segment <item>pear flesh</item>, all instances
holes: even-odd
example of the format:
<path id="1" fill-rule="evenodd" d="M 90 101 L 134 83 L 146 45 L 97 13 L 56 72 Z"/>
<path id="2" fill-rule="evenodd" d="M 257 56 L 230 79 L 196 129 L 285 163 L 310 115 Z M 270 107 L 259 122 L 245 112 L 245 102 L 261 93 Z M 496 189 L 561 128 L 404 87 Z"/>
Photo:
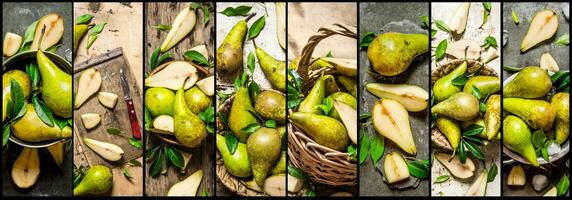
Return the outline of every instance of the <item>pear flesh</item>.
<path id="1" fill-rule="evenodd" d="M 195 10 L 189 6 L 182 10 L 175 18 L 173 22 L 170 30 L 166 37 L 161 46 L 161 52 L 165 52 L 172 48 L 176 44 L 183 39 L 186 35 L 192 31 L 195 25 L 196 21 L 196 15 Z"/>
<path id="2" fill-rule="evenodd" d="M 286 178 L 285 174 L 277 174 L 279 175 L 274 175 L 266 179 L 264 184 L 263 191 L 270 196 L 274 197 L 275 196 L 286 196 Z"/>
<path id="3" fill-rule="evenodd" d="M 158 72 L 149 76 L 145 80 L 145 85 L 149 87 L 160 87 L 167 88 L 173 90 L 178 90 L 185 82 L 183 89 L 186 90 L 190 88 L 195 84 L 198 79 L 197 69 L 191 64 L 185 61 L 175 61 L 173 62 L 167 63 L 167 66 Z"/>
<path id="4" fill-rule="evenodd" d="M 323 60 L 331 64 L 336 69 L 344 76 L 351 77 L 356 77 L 357 75 L 357 60 L 355 59 L 334 58 L 333 58 L 329 57 L 325 57 L 320 59 Z"/>
<path id="5" fill-rule="evenodd" d="M 77 93 L 75 99 L 75 107 L 76 109 L 80 107 L 88 98 L 97 92 L 100 88 L 102 80 L 101 77 L 100 73 L 96 70 L 92 68 L 88 69 L 82 73 L 79 79 L 78 88 Z"/>
<path id="6" fill-rule="evenodd" d="M 9 57 L 17 53 L 22 43 L 22 37 L 14 33 L 8 32 L 7 32 L 4 39 L 3 48 L 3 55 L 7 57 Z"/>
<path id="7" fill-rule="evenodd" d="M 521 45 L 520 50 L 523 53 L 540 43 L 553 37 L 557 31 L 559 25 L 558 22 L 558 17 L 555 11 L 549 10 L 543 10 L 536 13 L 531 21 L 530 25 L 528 29 L 527 33 L 522 41 Z"/>
<path id="8" fill-rule="evenodd" d="M 201 81 L 196 82 L 197 88 L 198 86 L 200 90 L 201 89 L 202 92 L 208 96 L 213 96 L 215 92 L 215 83 L 214 76 L 209 76 L 209 77 L 199 80 Z"/>
<path id="9" fill-rule="evenodd" d="M 355 144 L 357 144 L 357 131 L 358 133 L 357 126 L 357 111 L 349 105 L 335 99 L 333 104 L 335 109 L 336 109 L 340 116 L 341 120 L 345 126 L 348 134 L 349 139 Z"/>
<path id="10" fill-rule="evenodd" d="M 383 165 L 383 169 L 384 175 L 388 183 L 391 184 L 399 182 L 409 178 L 410 174 L 405 160 L 400 154 L 396 152 L 392 152 L 385 157 Z"/>
<path id="11" fill-rule="evenodd" d="M 513 115 L 509 115 L 504 119 L 503 124 L 503 144 L 509 149 L 519 154 L 529 161 L 532 165 L 536 167 L 540 166 L 537 160 L 536 152 L 532 143 L 531 136 L 531 132 L 526 123 L 519 118 Z"/>
<path id="12" fill-rule="evenodd" d="M 174 131 L 174 118 L 168 115 L 160 115 L 153 120 L 153 127 L 160 130 L 169 132 L 173 133 Z"/>
<path id="13" fill-rule="evenodd" d="M 548 53 L 543 53 L 540 59 L 540 68 L 554 72 L 560 71 L 558 65 L 553 57 Z"/>
<path id="14" fill-rule="evenodd" d="M 465 163 L 461 163 L 459 156 L 455 155 L 452 159 L 450 155 L 443 153 L 435 153 L 435 159 L 436 159 L 447 168 L 448 171 L 454 176 L 458 178 L 465 179 L 469 178 L 473 176 L 475 171 L 475 166 L 471 159 L 469 158 L 466 159 Z"/>
<path id="15" fill-rule="evenodd" d="M 304 181 L 297 178 L 288 174 L 287 180 L 288 184 L 287 188 L 288 192 L 296 193 L 302 189 L 304 185 Z"/>
<path id="16" fill-rule="evenodd" d="M 451 43 L 448 45 L 445 53 L 459 59 L 469 59 L 478 60 L 480 57 L 481 49 L 480 44 L 473 40 L 467 39 L 463 39 L 461 40 L 455 41 Z M 489 48 L 492 49 L 494 48 Z"/>
<path id="17" fill-rule="evenodd" d="M 84 143 L 95 152 L 103 158 L 109 161 L 117 161 L 121 159 L 124 153 L 123 149 L 120 147 L 114 144 L 100 141 L 92 139 L 86 138 L 83 139 Z"/>
<path id="18" fill-rule="evenodd" d="M 101 119 L 100 115 L 99 114 L 89 113 L 87 114 L 82 114 L 81 117 L 83 124 L 86 130 L 87 129 L 91 129 L 95 127 L 100 123 Z"/>
<path id="19" fill-rule="evenodd" d="M 69 138 L 72 136 L 72 132 L 71 127 L 67 126 L 62 129 L 59 128 L 59 126 L 55 125 L 51 127 L 45 124 L 38 116 L 32 104 L 26 104 L 26 108 L 27 110 L 23 117 L 22 117 L 15 122 L 11 126 L 12 133 L 21 140 L 29 142 L 39 142 L 53 140 Z"/>
<path id="20" fill-rule="evenodd" d="M 116 94 L 108 92 L 99 92 L 97 97 L 98 97 L 99 102 L 104 106 L 110 109 L 113 109 L 115 106 L 117 102 L 118 97 Z"/>
<path id="21" fill-rule="evenodd" d="M 396 144 L 404 151 L 412 155 L 416 155 L 416 147 L 413 138 L 410 126 L 409 118 L 409 114 L 405 108 L 398 102 L 394 100 L 388 99 L 381 99 L 376 101 L 372 109 L 372 117 L 373 125 L 376 131 L 383 136 Z"/>
<path id="22" fill-rule="evenodd" d="M 167 194 L 167 196 L 196 196 L 197 191 L 201 183 L 201 182 L 203 175 L 203 171 L 201 170 L 197 170 L 197 171 L 187 178 L 182 181 L 175 184 L 170 188 Z"/>
<path id="23" fill-rule="evenodd" d="M 514 166 L 513 166 L 508 176 L 507 183 L 507 185 L 512 186 L 524 186 L 526 183 L 526 175 L 522 166 L 520 165 L 516 165 Z"/>
<path id="24" fill-rule="evenodd" d="M 47 147 L 48 150 L 54 160 L 58 166 L 62 166 L 63 162 L 64 153 L 65 149 L 64 142 L 59 142 Z"/>
<path id="25" fill-rule="evenodd" d="M 485 196 L 486 194 L 486 190 L 488 182 L 487 181 L 488 170 L 485 169 L 473 183 L 469 189 L 466 193 L 465 196 Z"/>
<path id="26" fill-rule="evenodd" d="M 451 18 L 449 22 L 450 31 L 458 35 L 462 34 L 465 31 L 467 24 L 469 13 L 471 3 L 462 3 L 456 10 Z"/>
<path id="27" fill-rule="evenodd" d="M 60 15 L 52 13 L 42 17 L 37 21 L 34 38 L 30 47 L 30 50 L 39 50 L 37 49 L 45 50 L 51 47 L 59 42 L 62 37 L 64 33 L 64 23 L 63 19 Z M 46 27 L 45 33 L 42 38 L 42 31 L 43 27 Z M 42 48 L 39 48 L 40 43 Z"/>
<path id="28" fill-rule="evenodd" d="M 286 48 L 286 27 L 285 29 L 286 23 L 286 14 L 285 3 L 283 2 L 275 2 L 276 16 L 276 28 L 279 45 L 284 49 Z"/>
<path id="29" fill-rule="evenodd" d="M 82 181 L 74 188 L 73 192 L 73 196 L 99 195 L 107 193 L 112 188 L 113 184 L 113 177 L 112 170 L 106 166 L 100 165 L 95 165 L 90 168 L 86 173 Z"/>
<path id="30" fill-rule="evenodd" d="M 29 188 L 35 184 L 40 173 L 40 159 L 38 155 L 37 149 L 33 148 L 27 148 L 25 147 L 15 161 L 11 173 L 12 179 L 16 185 L 20 188 Z"/>
<path id="31" fill-rule="evenodd" d="M 366 86 L 367 91 L 371 92 L 371 93 L 380 98 L 386 98 L 395 100 L 402 104 L 407 110 L 412 112 L 416 112 L 424 110 L 427 106 L 427 102 L 429 95 L 426 90 L 420 87 L 414 85 L 402 84 L 396 84 L 374 83 L 367 83 Z"/>

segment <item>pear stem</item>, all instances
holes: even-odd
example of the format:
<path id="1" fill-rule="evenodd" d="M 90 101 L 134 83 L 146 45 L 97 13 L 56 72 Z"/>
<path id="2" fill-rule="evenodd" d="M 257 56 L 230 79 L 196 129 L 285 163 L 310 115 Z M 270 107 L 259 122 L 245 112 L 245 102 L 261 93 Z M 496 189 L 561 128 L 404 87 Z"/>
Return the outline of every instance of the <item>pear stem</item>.
<path id="1" fill-rule="evenodd" d="M 245 21 L 247 22 L 253 17 L 257 14 L 255 13 L 254 13 L 250 14 L 250 15 L 246 17 Z"/>

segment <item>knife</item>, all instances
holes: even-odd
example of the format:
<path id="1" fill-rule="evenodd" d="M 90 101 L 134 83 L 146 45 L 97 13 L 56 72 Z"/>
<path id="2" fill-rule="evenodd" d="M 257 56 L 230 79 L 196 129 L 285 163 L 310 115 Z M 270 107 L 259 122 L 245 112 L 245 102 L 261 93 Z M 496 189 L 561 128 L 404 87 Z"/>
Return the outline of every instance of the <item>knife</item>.
<path id="1" fill-rule="evenodd" d="M 122 67 L 120 70 L 120 75 L 121 83 L 124 94 L 124 99 L 127 106 L 133 137 L 136 139 L 141 139 L 141 133 L 139 125 L 134 107 L 133 101 L 131 96 L 129 87 L 128 82 Z"/>

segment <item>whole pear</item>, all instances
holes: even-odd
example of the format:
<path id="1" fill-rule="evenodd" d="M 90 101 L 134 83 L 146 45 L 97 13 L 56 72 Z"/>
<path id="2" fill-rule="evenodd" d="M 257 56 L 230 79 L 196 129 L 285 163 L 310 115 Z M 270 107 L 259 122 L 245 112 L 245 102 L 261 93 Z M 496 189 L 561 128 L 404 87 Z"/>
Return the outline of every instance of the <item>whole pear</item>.
<path id="1" fill-rule="evenodd" d="M 552 83 L 547 71 L 535 66 L 530 66 L 524 68 L 507 84 L 503 88 L 503 98 L 509 97 L 522 98 L 526 98 L 530 99 L 539 98 L 545 96 L 550 90 L 552 86 Z"/>
<path id="2" fill-rule="evenodd" d="M 474 86 L 479 89 L 480 93 L 483 94 L 481 98 L 483 98 L 488 94 L 492 95 L 493 94 L 499 91 L 500 91 L 500 85 L 501 83 L 499 78 L 494 76 L 473 76 L 467 81 L 463 89 L 463 92 L 472 93 L 473 87 Z"/>
<path id="3" fill-rule="evenodd" d="M 52 140 L 67 138 L 71 138 L 72 131 L 71 127 L 67 126 L 62 129 L 61 130 L 57 124 L 51 127 L 45 124 L 38 116 L 32 104 L 28 103 L 26 106 L 26 112 L 23 117 L 22 117 L 12 124 L 12 132 L 15 136 L 24 141 L 31 142 L 38 142 Z"/>
<path id="4" fill-rule="evenodd" d="M 556 116 L 556 110 L 552 108 L 552 106 L 550 103 L 543 100 L 533 100 L 518 98 L 503 98 L 503 110 L 507 111 L 518 116 L 528 124 L 531 128 L 536 129 L 541 129 L 547 131 L 551 129 L 555 120 Z"/>
<path id="5" fill-rule="evenodd" d="M 262 92 L 257 96 L 255 104 L 254 109 L 262 118 L 275 120 L 278 123 L 283 124 L 285 121 L 285 112 L 286 100 L 285 96 L 277 92 L 268 90 Z"/>
<path id="6" fill-rule="evenodd" d="M 527 125 L 524 121 L 517 117 L 513 115 L 509 115 L 504 119 L 503 124 L 503 144 L 509 149 L 521 155 L 526 159 L 534 166 L 538 167 L 537 157 L 531 139 L 531 132 Z"/>
<path id="7" fill-rule="evenodd" d="M 245 143 L 250 135 L 242 131 L 242 129 L 249 125 L 253 123 L 257 123 L 257 117 L 247 110 L 254 110 L 252 105 L 247 87 L 240 87 L 236 93 L 233 100 L 229 115 L 228 120 L 231 132 L 234 135 L 240 140 L 238 141 Z"/>
<path id="8" fill-rule="evenodd" d="M 486 110 L 484 116 L 485 125 L 487 140 L 491 140 L 496 137 L 497 134 L 500 129 L 501 119 L 501 107 L 500 103 L 501 99 L 500 95 L 491 95 L 486 102 Z"/>
<path id="9" fill-rule="evenodd" d="M 195 114 L 190 110 L 188 106 L 184 97 L 184 90 L 182 86 L 177 92 L 175 96 L 174 107 L 174 131 L 176 139 L 182 144 L 187 147 L 191 147 L 192 148 L 200 146 L 202 142 L 207 136 L 206 126 L 204 122 Z"/>
<path id="10" fill-rule="evenodd" d="M 446 136 L 453 150 L 456 151 L 457 148 L 459 144 L 461 136 L 461 127 L 459 122 L 453 119 L 452 119 L 445 117 L 440 117 L 435 121 L 436 125 L 441 132 Z"/>
<path id="11" fill-rule="evenodd" d="M 281 153 L 281 142 L 279 133 L 274 129 L 263 127 L 257 130 L 248 137 L 247 146 L 248 157 L 250 158 L 250 162 L 252 169 L 252 173 L 257 184 L 262 187 L 267 176 L 274 165 L 279 158 Z"/>
<path id="12" fill-rule="evenodd" d="M 357 99 L 348 93 L 342 92 L 337 92 L 333 94 L 332 94 L 329 96 L 328 97 L 332 99 L 332 103 L 335 100 L 337 100 L 346 104 L 350 106 L 355 109 L 357 109 Z M 337 110 L 333 107 L 332 106 L 331 112 L 330 110 L 329 116 L 334 118 L 338 120 L 342 120 L 341 119 Z"/>
<path id="13" fill-rule="evenodd" d="M 552 107 L 556 110 L 556 119 L 555 124 L 556 140 L 560 145 L 566 140 L 569 134 L 569 93 L 561 92 L 554 95 L 551 100 Z"/>
<path id="14" fill-rule="evenodd" d="M 18 84 L 22 90 L 24 95 L 24 99 L 28 99 L 31 91 L 31 81 L 29 77 L 26 72 L 20 70 L 14 69 L 16 70 L 12 70 L 5 72 L 2 76 L 2 106 L 3 104 L 2 111 L 2 121 L 6 120 L 7 114 L 7 102 L 11 100 L 11 80 L 15 80 Z"/>
<path id="15" fill-rule="evenodd" d="M 198 115 L 201 112 L 208 108 L 212 103 L 212 99 L 201 91 L 197 86 L 193 86 L 193 87 L 184 92 L 185 100 L 190 109 L 193 113 Z"/>
<path id="16" fill-rule="evenodd" d="M 51 111 L 54 115 L 64 118 L 71 118 L 73 109 L 72 94 L 72 80 L 71 75 L 63 71 L 57 66 L 44 54 L 42 50 L 37 50 L 37 61 L 39 69 L 41 75 L 42 87 L 41 93 L 45 104 Z"/>
<path id="17" fill-rule="evenodd" d="M 357 81 L 354 79 L 349 77 L 343 76 L 339 76 L 338 79 L 339 83 L 353 96 L 357 98 Z"/>
<path id="18" fill-rule="evenodd" d="M 160 87 L 150 88 L 146 90 L 145 95 L 145 105 L 148 110 L 150 115 L 154 117 L 162 115 L 166 115 L 173 116 L 174 112 L 174 107 L 175 93 L 168 89 Z"/>
<path id="19" fill-rule="evenodd" d="M 435 99 L 435 102 L 440 102 L 450 97 L 461 90 L 458 86 L 453 85 L 452 81 L 466 73 L 467 67 L 467 63 L 466 61 L 457 66 L 453 71 L 446 75 L 438 79 L 435 83 L 433 87 L 433 91 Z"/>
<path id="20" fill-rule="evenodd" d="M 219 134 L 216 134 L 216 146 L 223 159 L 224 166 L 229 173 L 237 177 L 248 177 L 252 175 L 252 171 L 246 144 L 239 142 L 235 151 L 233 155 L 228 148 L 225 137 Z"/>
<path id="21" fill-rule="evenodd" d="M 285 62 L 277 60 L 273 57 L 257 46 L 255 52 L 259 63 L 262 70 L 270 82 L 277 90 L 281 91 L 285 91 L 286 79 L 286 71 Z"/>
<path id="22" fill-rule="evenodd" d="M 281 154 L 279 159 L 275 165 L 270 172 L 270 173 L 274 175 L 275 174 L 280 174 L 285 173 L 286 169 L 286 158 L 287 156 L 286 151 L 281 151 Z"/>
<path id="23" fill-rule="evenodd" d="M 393 32 L 389 32 L 378 35 L 370 44 L 367 53 L 368 57 L 372 64 L 375 71 L 384 76 L 394 76 L 399 74 L 406 70 L 416 57 L 429 51 L 429 38 L 427 34 L 409 34 Z"/>
<path id="24" fill-rule="evenodd" d="M 89 28 L 89 26 L 85 24 L 77 24 L 79 25 L 74 25 L 73 30 L 73 51 L 74 55 L 76 50 L 79 45 L 79 43 Z"/>
<path id="25" fill-rule="evenodd" d="M 473 95 L 464 92 L 460 92 L 453 95 L 449 98 L 444 101 L 440 102 L 431 108 L 431 114 L 436 114 L 440 116 L 445 116 L 461 121 L 468 121 L 478 116 L 479 114 L 479 102 Z"/>
<path id="26" fill-rule="evenodd" d="M 221 45 L 217 48 L 216 55 L 216 65 L 217 69 L 221 74 L 232 73 L 242 68 L 243 64 L 243 44 L 244 38 L 248 29 L 247 27 L 247 23 L 245 20 L 241 20 L 232 28 L 225 38 Z"/>
<path id="27" fill-rule="evenodd" d="M 339 121 L 333 118 L 326 116 L 315 114 L 310 113 L 294 112 L 295 113 L 289 114 L 289 118 L 295 126 L 299 128 L 318 144 L 331 148 L 338 151 L 345 151 L 348 144 L 349 139 L 344 125 Z"/>
<path id="28" fill-rule="evenodd" d="M 320 77 L 314 84 L 314 85 L 311 90 L 302 102 L 299 104 L 298 111 L 299 112 L 318 114 L 323 114 L 323 112 L 318 106 L 322 104 L 325 96 L 325 92 L 326 80 L 329 79 L 333 79 L 333 75 L 327 75 Z"/>
<path id="29" fill-rule="evenodd" d="M 113 175 L 111 169 L 105 166 L 101 165 L 95 165 L 90 168 L 86 173 L 84 177 L 80 183 L 74 188 L 73 192 L 73 196 L 98 195 L 103 194 L 107 192 L 112 188 L 113 182 Z"/>
<path id="30" fill-rule="evenodd" d="M 325 95 L 330 95 L 341 91 L 340 87 L 339 87 L 334 78 L 330 78 L 332 79 L 326 79 L 326 85 L 325 87 L 326 91 Z"/>

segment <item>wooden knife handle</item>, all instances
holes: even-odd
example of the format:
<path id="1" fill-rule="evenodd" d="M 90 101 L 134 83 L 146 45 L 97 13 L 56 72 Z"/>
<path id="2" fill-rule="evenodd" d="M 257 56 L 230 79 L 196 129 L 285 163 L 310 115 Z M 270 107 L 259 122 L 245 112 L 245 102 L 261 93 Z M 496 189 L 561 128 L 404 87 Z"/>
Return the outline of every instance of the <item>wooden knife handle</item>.
<path id="1" fill-rule="evenodd" d="M 128 109 L 129 117 L 131 125 L 132 133 L 134 138 L 139 140 L 140 138 L 141 140 L 141 133 L 138 121 L 137 120 L 137 116 L 134 107 L 132 99 L 126 99 L 125 101 Z"/>

